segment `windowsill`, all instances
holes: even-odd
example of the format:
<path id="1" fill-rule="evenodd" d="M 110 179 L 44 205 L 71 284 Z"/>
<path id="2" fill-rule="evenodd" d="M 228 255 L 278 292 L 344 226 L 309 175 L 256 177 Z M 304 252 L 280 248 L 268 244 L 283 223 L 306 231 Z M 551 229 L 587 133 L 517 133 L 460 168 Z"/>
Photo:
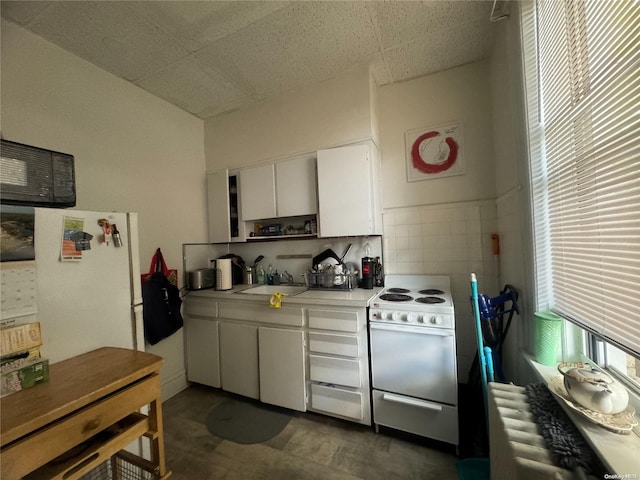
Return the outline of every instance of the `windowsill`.
<path id="1" fill-rule="evenodd" d="M 571 409 L 560 400 L 559 403 L 602 461 L 605 467 L 611 474 L 624 475 L 640 475 L 640 460 L 637 455 L 640 450 L 640 439 L 635 431 L 625 435 L 611 432 L 589 421 Z M 525 359 L 539 378 L 546 383 L 549 379 L 559 374 L 556 368 L 543 365 L 538 363 L 528 354 L 524 354 Z"/>

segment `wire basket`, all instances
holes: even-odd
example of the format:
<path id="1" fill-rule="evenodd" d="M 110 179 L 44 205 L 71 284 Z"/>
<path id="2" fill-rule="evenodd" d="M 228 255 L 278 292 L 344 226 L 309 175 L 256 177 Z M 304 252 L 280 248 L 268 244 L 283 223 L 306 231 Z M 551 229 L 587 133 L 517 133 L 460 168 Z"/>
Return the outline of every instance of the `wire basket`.
<path id="1" fill-rule="evenodd" d="M 114 479 L 123 480 L 159 480 L 159 475 L 151 472 L 138 465 L 130 462 L 118 453 L 89 472 L 81 477 L 81 480 L 110 480 Z"/>
<path id="2" fill-rule="evenodd" d="M 358 287 L 358 277 L 354 274 L 344 274 L 326 273 L 308 272 L 304 274 L 306 286 L 310 289 L 331 290 L 352 290 Z"/>

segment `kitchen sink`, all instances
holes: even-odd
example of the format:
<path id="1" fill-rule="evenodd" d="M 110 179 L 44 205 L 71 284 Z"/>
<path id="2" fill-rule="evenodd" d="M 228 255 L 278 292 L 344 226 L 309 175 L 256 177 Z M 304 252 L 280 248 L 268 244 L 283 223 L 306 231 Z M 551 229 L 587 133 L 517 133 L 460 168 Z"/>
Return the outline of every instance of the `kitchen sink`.
<path id="1" fill-rule="evenodd" d="M 270 295 L 274 293 L 279 292 L 291 296 L 298 294 L 307 290 L 307 287 L 303 285 L 261 285 L 254 287 L 250 288 L 237 292 L 241 294 L 265 294 Z"/>

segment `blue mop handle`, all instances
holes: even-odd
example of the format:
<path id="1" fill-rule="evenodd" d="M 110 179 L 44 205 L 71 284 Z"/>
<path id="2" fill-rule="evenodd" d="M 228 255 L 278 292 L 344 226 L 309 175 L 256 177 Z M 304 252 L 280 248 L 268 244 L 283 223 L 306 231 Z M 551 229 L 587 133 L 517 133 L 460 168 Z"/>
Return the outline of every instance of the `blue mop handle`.
<path id="1" fill-rule="evenodd" d="M 485 363 L 487 368 L 487 372 L 488 382 L 494 382 L 493 354 L 492 350 L 489 346 L 485 346 L 484 351 Z"/>
<path id="2" fill-rule="evenodd" d="M 482 385 L 485 402 L 485 407 L 487 402 L 487 381 L 486 362 L 485 353 L 483 345 L 481 324 L 478 298 L 477 281 L 476 276 L 473 272 L 471 275 L 471 282 L 472 302 L 475 319 L 478 349 L 478 353 L 479 363 L 482 381 Z"/>

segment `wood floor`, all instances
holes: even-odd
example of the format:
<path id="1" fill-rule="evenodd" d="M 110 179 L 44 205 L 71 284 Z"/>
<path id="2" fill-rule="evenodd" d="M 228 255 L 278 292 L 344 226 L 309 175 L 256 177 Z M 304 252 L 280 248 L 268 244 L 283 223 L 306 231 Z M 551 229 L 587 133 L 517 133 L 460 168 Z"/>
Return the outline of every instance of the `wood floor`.
<path id="1" fill-rule="evenodd" d="M 205 423 L 208 413 L 218 402 L 231 395 L 217 389 L 193 385 L 187 389 L 163 403 L 165 446 L 168 468 L 173 471 L 172 479 L 207 480 L 215 479 L 226 480 L 300 479 L 305 480 L 359 479 L 368 480 L 423 479 L 458 479 L 455 464 L 457 459 L 451 446 L 430 444 L 420 439 L 392 432 L 374 433 L 372 428 L 313 413 L 296 413 L 282 432 L 264 443 L 244 445 L 210 435 Z"/>

